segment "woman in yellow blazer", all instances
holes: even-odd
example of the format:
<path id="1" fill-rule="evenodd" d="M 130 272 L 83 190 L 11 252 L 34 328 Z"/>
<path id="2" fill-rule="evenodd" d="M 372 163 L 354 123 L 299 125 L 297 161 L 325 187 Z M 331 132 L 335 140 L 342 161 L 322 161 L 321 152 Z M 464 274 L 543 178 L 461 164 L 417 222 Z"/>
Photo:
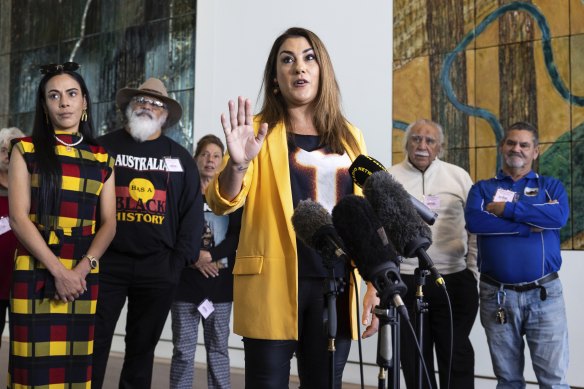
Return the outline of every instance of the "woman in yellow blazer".
<path id="1" fill-rule="evenodd" d="M 262 109 L 256 118 L 252 118 L 251 100 L 239 97 L 237 105 L 229 101 L 229 117 L 222 115 L 221 119 L 229 152 L 222 171 L 208 188 L 206 197 L 214 213 L 225 214 L 245 205 L 234 271 L 234 332 L 244 337 L 246 388 L 288 388 L 291 357 L 296 353 L 301 388 L 329 388 L 327 335 L 323 330 L 323 280 L 327 274 L 319 255 L 297 239 L 291 220 L 297 201 L 309 198 L 319 202 L 330 211 L 342 195 L 361 192 L 352 182 L 347 169 L 357 154 L 366 153 L 362 133 L 347 122 L 341 112 L 339 91 L 329 56 L 321 40 L 313 32 L 300 28 L 290 28 L 275 40 L 266 64 L 263 85 L 264 97 Z M 357 324 L 352 313 L 356 305 L 353 285 L 337 298 L 339 315 L 335 359 L 335 385 L 340 388 L 343 369 L 348 357 L 352 337 L 357 337 Z M 374 288 L 368 285 L 364 298 L 363 323 L 369 325 L 362 337 L 369 337 L 377 331 L 377 319 L 371 316 L 370 311 L 378 302 Z M 346 274 L 348 264 L 336 264 L 334 274 Z"/>

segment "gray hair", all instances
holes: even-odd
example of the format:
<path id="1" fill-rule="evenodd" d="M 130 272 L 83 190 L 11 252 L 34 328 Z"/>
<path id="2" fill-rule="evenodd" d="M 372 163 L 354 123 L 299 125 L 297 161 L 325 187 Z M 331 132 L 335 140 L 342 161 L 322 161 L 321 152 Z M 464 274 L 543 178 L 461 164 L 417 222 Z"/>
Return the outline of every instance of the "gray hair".
<path id="1" fill-rule="evenodd" d="M 438 130 L 439 136 L 438 143 L 439 141 L 440 150 L 437 156 L 441 158 L 444 155 L 445 149 L 444 145 L 445 143 L 444 131 L 441 125 L 431 120 L 427 119 L 419 119 L 414 122 L 408 125 L 405 131 L 403 139 L 403 149 L 406 155 L 408 152 L 407 147 L 407 143 L 410 137 L 411 131 L 415 126 L 422 124 L 430 125 Z"/>
<path id="2" fill-rule="evenodd" d="M 5 143 L 9 143 L 12 139 L 24 137 L 25 135 L 19 128 L 15 127 L 11 127 L 7 128 L 4 128 L 0 130 L 0 146 L 4 144 Z"/>
<path id="3" fill-rule="evenodd" d="M 533 138 L 534 146 L 537 146 L 539 143 L 538 129 L 532 124 L 528 122 L 524 121 L 520 121 L 513 124 L 508 128 L 504 132 L 504 136 L 501 142 L 502 145 L 507 138 L 509 132 L 516 130 L 522 130 L 527 131 L 531 133 Z"/>

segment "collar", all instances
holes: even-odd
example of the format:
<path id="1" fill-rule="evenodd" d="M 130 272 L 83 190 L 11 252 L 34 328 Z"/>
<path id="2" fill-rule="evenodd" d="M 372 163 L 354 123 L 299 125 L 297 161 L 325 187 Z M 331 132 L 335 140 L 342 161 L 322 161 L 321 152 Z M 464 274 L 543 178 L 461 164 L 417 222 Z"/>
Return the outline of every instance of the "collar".
<path id="1" fill-rule="evenodd" d="M 437 156 L 435 159 L 427 168 L 425 171 L 422 171 L 412 164 L 407 155 L 406 154 L 404 162 L 408 169 L 414 172 L 420 173 L 420 174 L 424 175 L 433 171 L 436 170 L 441 163 L 441 161 Z"/>
<path id="2" fill-rule="evenodd" d="M 507 180 L 512 180 L 512 178 L 501 170 L 500 169 L 496 176 L 497 181 L 498 180 L 504 180 L 509 179 Z M 535 172 L 532 169 L 528 174 L 521 178 L 520 180 L 527 179 L 538 179 L 539 175 Z"/>
<path id="3" fill-rule="evenodd" d="M 54 132 L 55 135 L 65 135 L 76 136 L 80 136 L 82 135 L 78 132 L 73 132 L 57 129 L 55 129 Z"/>

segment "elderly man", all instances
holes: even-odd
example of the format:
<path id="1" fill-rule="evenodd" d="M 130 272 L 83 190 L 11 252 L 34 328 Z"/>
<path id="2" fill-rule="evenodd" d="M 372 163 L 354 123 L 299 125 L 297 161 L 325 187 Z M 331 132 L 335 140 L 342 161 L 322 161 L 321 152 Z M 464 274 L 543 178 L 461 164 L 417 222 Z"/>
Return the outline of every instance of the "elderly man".
<path id="1" fill-rule="evenodd" d="M 450 319 L 447 296 L 442 289 L 429 279 L 423 288 L 424 299 L 428 304 L 428 311 L 424 317 L 424 348 L 423 353 L 432 381 L 432 387 L 437 388 L 434 371 L 434 347 L 438 364 L 440 388 L 447 388 L 451 366 L 450 389 L 474 389 L 474 351 L 469 338 L 478 310 L 478 299 L 477 280 L 472 272 L 476 270 L 476 239 L 465 231 L 464 210 L 467 194 L 472 184 L 469 174 L 458 166 L 444 162 L 438 158 L 443 152 L 444 134 L 440 125 L 429 120 L 422 119 L 411 124 L 406 130 L 404 139 L 406 158 L 400 163 L 388 169 L 410 194 L 422 201 L 439 215 L 435 223 L 431 226 L 433 243 L 427 252 L 444 278 L 451 301 L 454 330 L 452 361 L 450 365 L 451 348 Z M 401 361 L 407 388 L 415 388 L 417 381 L 415 362 L 418 357 L 411 333 L 403 328 L 401 333 L 402 344 Z M 408 293 L 404 299 L 412 318 L 416 319 L 416 281 L 415 270 L 418 266 L 418 259 L 405 259 L 401 267 L 402 278 L 408 287 Z M 424 387 L 427 387 L 427 381 L 423 379 Z"/>
<path id="2" fill-rule="evenodd" d="M 469 193 L 466 211 L 467 224 L 470 231 L 478 235 L 478 264 L 481 272 L 480 283 L 480 318 L 486 333 L 495 375 L 498 381 L 497 388 L 525 388 L 525 380 L 523 375 L 525 338 L 530 349 L 533 367 L 540 388 L 569 388 L 566 379 L 568 364 L 568 335 L 566 315 L 561 283 L 558 276 L 562 261 L 559 230 L 566 224 L 569 214 L 568 196 L 561 182 L 555 178 L 539 175 L 531 169 L 539 154 L 537 129 L 529 123 L 519 122 L 510 126 L 501 142 L 502 169 L 495 178 L 481 181 L 474 185 Z"/>
<path id="3" fill-rule="evenodd" d="M 125 88 L 117 92 L 116 101 L 127 120 L 125 128 L 109 133 L 99 139 L 116 158 L 117 233 L 100 264 L 100 292 L 97 306 L 93 376 L 93 388 L 101 388 L 116 323 L 127 298 L 128 308 L 126 323 L 126 347 L 119 388 L 150 388 L 154 353 L 172 302 L 173 293 L 182 269 L 197 259 L 203 224 L 203 213 L 199 173 L 188 151 L 162 133 L 164 129 L 177 123 L 183 113 L 180 104 L 169 96 L 161 80 L 150 78 L 137 89 Z"/>

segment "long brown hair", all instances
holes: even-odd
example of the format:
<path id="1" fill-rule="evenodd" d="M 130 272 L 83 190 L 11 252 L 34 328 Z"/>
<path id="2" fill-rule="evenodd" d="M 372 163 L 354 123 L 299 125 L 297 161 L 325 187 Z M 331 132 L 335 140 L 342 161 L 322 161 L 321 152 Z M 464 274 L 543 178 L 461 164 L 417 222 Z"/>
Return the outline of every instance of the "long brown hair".
<path id="1" fill-rule="evenodd" d="M 263 95 L 263 102 L 259 115 L 262 122 L 267 122 L 270 130 L 279 122 L 283 121 L 290 130 L 291 125 L 286 102 L 281 93 L 273 94 L 273 81 L 276 76 L 276 63 L 279 49 L 286 40 L 293 37 L 304 37 L 313 49 L 320 68 L 319 77 L 319 90 L 313 103 L 314 125 L 324 144 L 328 145 L 334 153 L 344 154 L 343 140 L 355 154 L 359 154 L 359 145 L 350 131 L 348 121 L 342 113 L 340 93 L 330 57 L 323 43 L 317 35 L 307 29 L 296 27 L 292 27 L 287 30 L 275 40 L 268 57 L 265 67 L 262 85 Z"/>

